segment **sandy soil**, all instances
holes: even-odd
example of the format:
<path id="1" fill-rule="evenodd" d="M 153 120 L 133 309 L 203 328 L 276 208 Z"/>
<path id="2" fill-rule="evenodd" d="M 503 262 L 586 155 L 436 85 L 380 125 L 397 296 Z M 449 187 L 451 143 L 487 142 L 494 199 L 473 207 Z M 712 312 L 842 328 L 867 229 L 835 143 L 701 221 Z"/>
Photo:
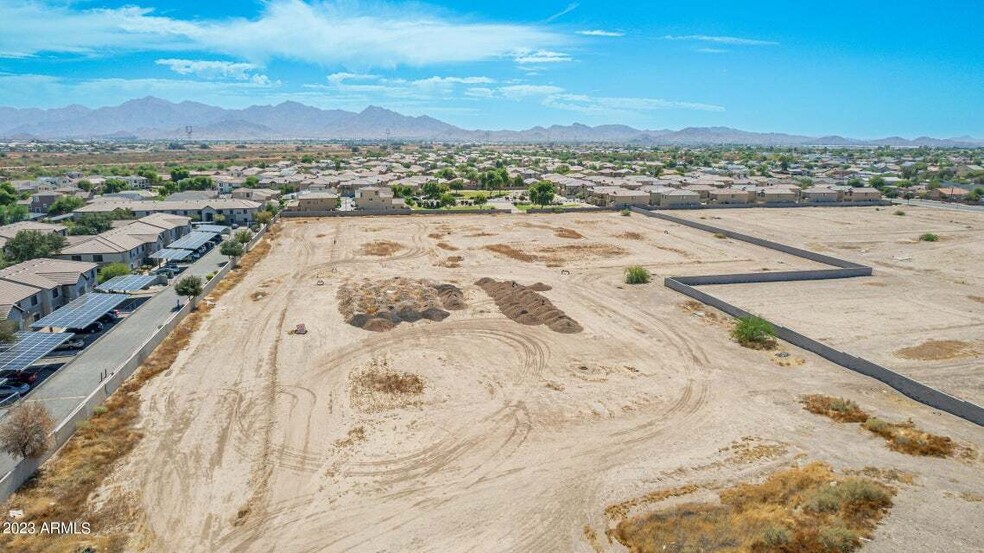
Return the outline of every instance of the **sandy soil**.
<path id="1" fill-rule="evenodd" d="M 832 208 L 730 211 L 713 213 L 721 219 L 703 221 L 740 231 L 748 231 L 811 250 L 873 266 L 874 277 L 843 281 L 821 281 L 744 286 L 713 286 L 706 289 L 728 301 L 849 352 L 888 367 L 957 396 L 984 405 L 984 303 L 978 298 L 984 294 L 984 213 L 946 211 L 915 207 L 900 207 L 906 216 L 895 215 L 896 208 Z M 962 351 L 932 359 L 919 359 L 905 353 L 933 341 L 951 341 L 963 344 Z M 941 237 L 937 243 L 919 242 L 917 237 L 929 231 Z M 685 212 L 686 217 L 698 218 L 697 212 Z"/>
<path id="2" fill-rule="evenodd" d="M 373 551 L 464 551 L 581 552 L 622 550 L 605 538 L 612 504 L 647 506 L 633 499 L 663 489 L 758 478 L 791 462 L 828 461 L 839 469 L 874 467 L 912 472 L 916 483 L 900 486 L 895 507 L 864 551 L 980 551 L 984 546 L 984 501 L 984 459 L 917 459 L 888 450 L 877 436 L 803 411 L 798 399 L 809 392 L 848 396 L 872 413 L 895 421 L 911 417 L 927 430 L 951 436 L 961 444 L 984 450 L 982 429 L 922 407 L 883 386 L 801 351 L 786 347 L 800 363 L 779 367 L 770 352 L 746 350 L 729 340 L 727 326 L 704 312 L 683 309 L 684 297 L 660 285 L 663 275 L 807 268 L 811 263 L 661 221 L 607 213 L 530 216 L 479 216 L 288 221 L 270 252 L 236 288 L 223 297 L 174 367 L 144 387 L 144 439 L 111 478 L 110 487 L 131 495 L 144 512 L 137 543 L 154 551 Z M 335 300 L 340 285 L 355 279 L 398 276 L 455 284 L 463 290 L 467 307 L 440 321 L 407 322 L 385 332 L 369 332 L 345 323 Z M 475 282 L 483 277 L 549 285 L 541 294 L 584 328 L 577 334 L 565 334 L 508 320 Z M 424 391 L 389 401 L 353 402 L 353 387 L 363 373 L 383 367 L 406 378 L 417 375 Z M 629 264 L 644 264 L 655 274 L 651 285 L 623 285 L 622 270 Z M 365 256 L 362 245 L 383 239 L 403 245 L 390 257 Z M 503 243 L 543 259 L 525 262 L 484 248 Z M 299 322 L 307 325 L 306 336 L 287 334 Z M 250 299 L 265 284 L 266 297 Z M 448 267 L 449 254 L 463 258 Z"/>

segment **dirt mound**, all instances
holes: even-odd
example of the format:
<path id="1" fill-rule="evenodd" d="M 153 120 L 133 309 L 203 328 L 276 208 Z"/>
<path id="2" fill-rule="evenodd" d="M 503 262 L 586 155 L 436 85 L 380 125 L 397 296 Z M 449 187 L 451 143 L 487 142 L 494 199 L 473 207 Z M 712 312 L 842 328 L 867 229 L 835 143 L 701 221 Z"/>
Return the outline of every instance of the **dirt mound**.
<path id="1" fill-rule="evenodd" d="M 584 329 L 576 322 L 554 306 L 548 299 L 538 293 L 530 287 L 523 286 L 514 281 L 499 281 L 486 277 L 476 282 L 494 301 L 504 315 L 516 322 L 526 325 L 545 325 L 552 330 L 559 333 L 577 333 Z"/>
<path id="2" fill-rule="evenodd" d="M 906 359 L 913 360 L 929 361 L 976 357 L 980 352 L 976 349 L 972 343 L 953 340 L 930 340 L 916 346 L 901 349 L 895 352 L 896 356 Z"/>
<path id="3" fill-rule="evenodd" d="M 580 233 L 575 230 L 562 227 L 555 229 L 554 233 L 556 237 L 562 238 L 575 239 L 580 239 L 585 237 Z"/>
<path id="4" fill-rule="evenodd" d="M 398 243 L 389 241 L 382 240 L 367 243 L 362 245 L 362 255 L 383 257 L 390 256 L 403 249 L 402 245 Z"/>
<path id="5" fill-rule="evenodd" d="M 459 248 L 445 242 L 440 242 L 436 244 L 438 248 L 440 248 L 449 251 L 457 251 Z"/>
<path id="6" fill-rule="evenodd" d="M 616 235 L 616 239 L 617 238 L 628 240 L 643 240 L 644 236 L 641 233 L 632 231 L 628 231 L 623 233 Z"/>
<path id="7" fill-rule="evenodd" d="M 437 284 L 423 280 L 405 279 L 399 277 L 380 281 L 365 280 L 343 284 L 338 291 L 339 310 L 347 322 L 353 326 L 369 331 L 378 332 L 388 331 L 404 322 L 411 323 L 426 319 L 432 321 L 442 321 L 450 315 L 449 310 L 460 310 L 467 307 L 462 291 L 454 285 L 446 284 Z"/>
<path id="8" fill-rule="evenodd" d="M 530 263 L 537 260 L 536 256 L 531 255 L 505 244 L 493 244 L 491 245 L 486 245 L 485 249 L 522 262 Z"/>
<path id="9" fill-rule="evenodd" d="M 531 290 L 538 291 L 548 291 L 552 289 L 552 287 L 548 285 L 541 282 L 537 282 L 527 287 Z"/>
<path id="10" fill-rule="evenodd" d="M 467 307 L 462 291 L 456 286 L 449 284 L 439 284 L 434 286 L 436 290 L 444 308 L 450 310 L 460 310 Z"/>

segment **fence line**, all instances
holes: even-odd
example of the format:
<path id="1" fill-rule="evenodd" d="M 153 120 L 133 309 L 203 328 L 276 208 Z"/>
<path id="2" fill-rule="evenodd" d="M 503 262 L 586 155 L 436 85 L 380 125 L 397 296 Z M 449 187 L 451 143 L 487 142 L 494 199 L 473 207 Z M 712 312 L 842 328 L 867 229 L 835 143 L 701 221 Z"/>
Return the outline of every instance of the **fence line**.
<path id="1" fill-rule="evenodd" d="M 869 267 L 724 229 L 660 213 L 636 208 L 632 210 L 646 216 L 669 221 L 708 232 L 719 234 L 799 257 L 839 267 L 835 269 L 678 277 L 667 277 L 664 281 L 665 286 L 734 317 L 748 317 L 750 313 L 717 297 L 696 289 L 695 286 L 713 284 L 735 284 L 849 278 L 870 276 L 873 270 Z M 788 328 L 770 321 L 778 338 L 815 354 L 845 368 L 880 381 L 906 396 L 925 405 L 951 414 L 984 427 L 984 407 L 953 396 L 867 360 L 833 348 Z"/>

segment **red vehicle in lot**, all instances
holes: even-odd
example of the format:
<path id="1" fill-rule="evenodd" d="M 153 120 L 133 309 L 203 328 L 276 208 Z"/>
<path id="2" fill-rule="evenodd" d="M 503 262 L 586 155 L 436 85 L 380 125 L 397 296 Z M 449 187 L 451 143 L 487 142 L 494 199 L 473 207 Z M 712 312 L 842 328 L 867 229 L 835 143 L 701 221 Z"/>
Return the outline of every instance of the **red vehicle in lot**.
<path id="1" fill-rule="evenodd" d="M 5 371 L 0 371 L 0 380 L 6 379 L 8 381 L 12 383 L 32 385 L 37 379 L 37 374 L 29 372 L 21 371 L 3 370 Z"/>

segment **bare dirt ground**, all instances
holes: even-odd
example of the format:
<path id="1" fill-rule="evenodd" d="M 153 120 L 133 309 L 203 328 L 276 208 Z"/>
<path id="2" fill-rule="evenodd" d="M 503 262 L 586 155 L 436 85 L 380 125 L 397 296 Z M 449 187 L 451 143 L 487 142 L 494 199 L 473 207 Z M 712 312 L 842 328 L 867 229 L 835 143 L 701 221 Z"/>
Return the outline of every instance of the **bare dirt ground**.
<path id="1" fill-rule="evenodd" d="M 661 285 L 664 275 L 811 268 L 809 262 L 640 216 L 588 213 L 534 216 L 484 216 L 287 220 L 268 256 L 216 305 L 172 368 L 143 388 L 143 440 L 113 474 L 102 496 L 125 496 L 142 511 L 130 548 L 152 551 L 590 552 L 626 550 L 606 535 L 622 517 L 652 508 L 657 500 L 678 501 L 678 488 L 712 501 L 711 488 L 742 480 L 755 481 L 789 464 L 821 460 L 840 470 L 903 471 L 913 483 L 899 483 L 894 506 L 863 551 L 979 551 L 983 550 L 984 488 L 981 428 L 920 406 L 874 381 L 842 369 L 808 353 L 784 346 L 798 362 L 779 366 L 770 352 L 744 349 L 730 340 L 725 318 L 698 308 L 684 309 L 685 298 Z M 338 290 L 347 281 L 396 277 L 453 284 L 462 290 L 466 307 L 439 321 L 405 322 L 382 333 L 348 325 L 338 308 Z M 950 437 L 972 452 L 959 458 L 916 458 L 892 451 L 869 432 L 804 411 L 800 396 L 815 393 L 850 397 L 872 414 L 891 420 L 914 419 L 924 429 Z M 531 286 L 583 329 L 569 334 L 509 320 L 476 282 L 484 277 Z M 655 274 L 651 285 L 623 285 L 623 268 L 643 264 Z M 365 255 L 365 243 L 394 241 L 402 247 L 388 256 Z M 899 271 L 898 282 L 940 281 L 940 275 Z M 485 248 L 500 243 L 528 256 L 514 256 Z M 299 322 L 307 325 L 307 335 L 288 334 Z M 951 310 L 937 316 L 957 320 Z"/>
<path id="2" fill-rule="evenodd" d="M 735 210 L 683 214 L 690 218 L 712 215 L 721 218 L 701 221 L 743 231 L 874 267 L 873 277 L 850 280 L 783 283 L 751 286 L 706 286 L 708 292 L 838 348 L 883 365 L 962 398 L 984 405 L 984 305 L 976 298 L 984 294 L 984 213 L 960 212 L 901 206 L 889 208 L 842 208 Z M 927 231 L 941 237 L 938 242 L 919 242 L 918 237 Z"/>

